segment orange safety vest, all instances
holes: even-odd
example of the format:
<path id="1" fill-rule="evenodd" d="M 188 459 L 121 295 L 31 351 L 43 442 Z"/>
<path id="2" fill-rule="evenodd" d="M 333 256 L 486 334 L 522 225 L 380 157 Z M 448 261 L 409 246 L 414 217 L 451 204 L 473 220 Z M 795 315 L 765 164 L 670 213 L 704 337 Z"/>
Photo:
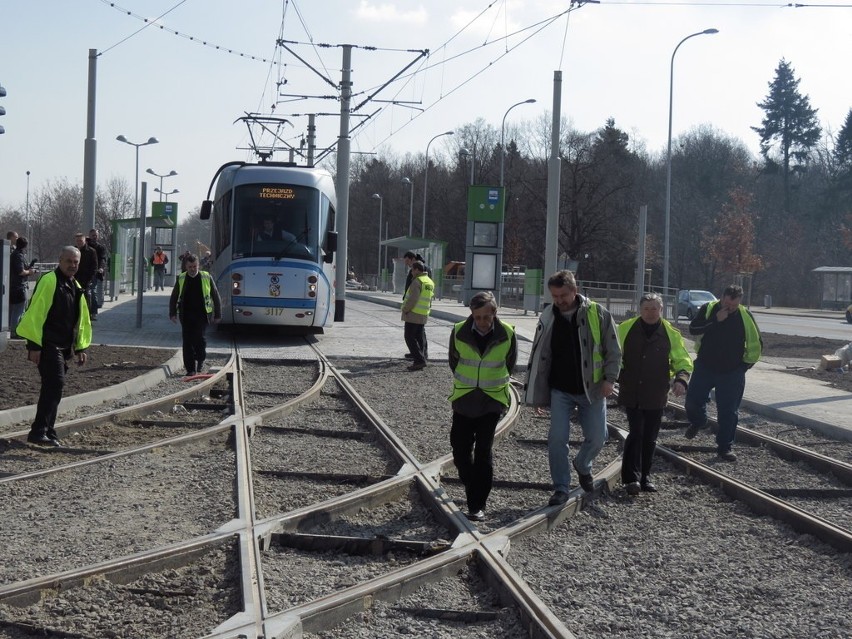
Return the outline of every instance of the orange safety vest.
<path id="1" fill-rule="evenodd" d="M 161 265 L 165 264 L 166 255 L 164 252 L 156 253 L 156 251 L 153 255 L 153 265 Z"/>

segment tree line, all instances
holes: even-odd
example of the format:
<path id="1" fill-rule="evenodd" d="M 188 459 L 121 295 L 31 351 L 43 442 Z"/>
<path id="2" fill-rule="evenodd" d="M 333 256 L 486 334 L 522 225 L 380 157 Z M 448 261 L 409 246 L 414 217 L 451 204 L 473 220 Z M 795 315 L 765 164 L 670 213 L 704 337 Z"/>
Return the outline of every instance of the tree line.
<path id="1" fill-rule="evenodd" d="M 761 145 L 758 157 L 748 150 L 745 143 L 705 124 L 676 137 L 671 153 L 670 288 L 702 288 L 717 292 L 739 277 L 750 277 L 753 295 L 771 294 L 779 305 L 819 305 L 818 281 L 811 271 L 818 266 L 852 266 L 852 108 L 836 135 L 824 131 L 789 62 L 781 59 L 762 103 L 763 121 L 752 128 Z M 592 133 L 573 129 L 563 120 L 559 142 L 560 184 L 558 253 L 578 262 L 577 277 L 584 281 L 633 282 L 637 251 L 639 207 L 648 205 L 646 261 L 654 285 L 661 286 L 663 277 L 666 177 L 666 154 L 651 154 L 609 118 Z M 350 166 L 348 266 L 360 276 L 375 274 L 379 238 L 407 236 L 411 219 L 414 237 L 422 235 L 423 191 L 427 167 L 423 154 L 398 155 L 388 152 L 373 156 L 353 155 Z M 498 185 L 501 167 L 500 130 L 480 119 L 457 128 L 429 158 L 425 236 L 446 242 L 445 260 L 465 260 L 467 185 Z M 551 140 L 549 115 L 510 128 L 503 159 L 506 193 L 504 263 L 508 266 L 544 267 L 547 171 Z M 0 210 L 0 228 L 30 233 L 29 255 L 51 262 L 82 226 L 82 187 L 59 178 L 32 193 L 28 220 L 24 205 Z M 110 221 L 135 217 L 133 185 L 115 176 L 96 191 L 96 224 L 108 246 L 112 244 Z M 185 218 L 178 230 L 178 239 L 209 243 L 209 232 L 195 211 Z M 385 229 L 379 229 L 380 205 Z"/>

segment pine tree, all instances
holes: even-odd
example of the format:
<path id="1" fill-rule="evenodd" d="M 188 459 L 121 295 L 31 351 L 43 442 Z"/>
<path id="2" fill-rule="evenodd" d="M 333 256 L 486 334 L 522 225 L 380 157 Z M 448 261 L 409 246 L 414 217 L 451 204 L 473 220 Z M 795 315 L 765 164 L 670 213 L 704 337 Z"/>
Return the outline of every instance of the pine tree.
<path id="1" fill-rule="evenodd" d="M 799 93 L 799 83 L 790 64 L 783 58 L 777 67 L 774 80 L 769 84 L 769 93 L 766 99 L 757 105 L 766 112 L 761 127 L 751 127 L 761 138 L 761 153 L 769 166 L 779 164 L 776 158 L 780 157 L 780 166 L 783 180 L 785 209 L 790 211 L 790 171 L 799 170 L 807 160 L 811 149 L 816 145 L 821 135 L 821 129 L 816 115 L 818 110 L 811 108 L 808 96 Z M 779 152 L 774 155 L 772 150 L 777 147 Z"/>
<path id="2" fill-rule="evenodd" d="M 833 152 L 834 158 L 840 171 L 847 173 L 852 171 L 852 109 L 850 109 L 846 117 L 844 124 L 838 134 L 835 141 L 835 147 Z"/>

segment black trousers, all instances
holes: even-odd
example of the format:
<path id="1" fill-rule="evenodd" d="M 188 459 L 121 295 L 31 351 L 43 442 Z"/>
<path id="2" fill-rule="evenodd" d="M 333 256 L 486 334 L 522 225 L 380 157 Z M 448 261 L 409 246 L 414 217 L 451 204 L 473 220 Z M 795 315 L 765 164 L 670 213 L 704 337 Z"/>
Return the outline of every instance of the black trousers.
<path id="1" fill-rule="evenodd" d="M 200 316 L 194 316 L 190 315 L 185 317 L 181 317 L 182 335 L 182 353 L 184 365 L 187 373 L 195 373 L 200 369 L 206 358 L 206 339 L 205 335 L 208 324 L 208 320 L 206 315 Z"/>
<path id="2" fill-rule="evenodd" d="M 649 477 L 652 464 L 663 413 L 663 409 L 655 409 L 651 410 L 636 408 L 625 408 L 629 425 L 629 433 L 625 442 L 622 466 L 622 480 L 624 484 L 645 481 Z"/>
<path id="3" fill-rule="evenodd" d="M 464 485 L 469 513 L 484 509 L 493 484 L 493 461 L 492 448 L 496 427 L 500 417 L 500 413 L 491 413 L 475 418 L 469 418 L 454 411 L 450 436 L 453 458 L 460 480 Z"/>
<path id="4" fill-rule="evenodd" d="M 71 349 L 65 350 L 46 343 L 42 348 L 38 368 L 41 378 L 41 386 L 36 415 L 31 428 L 30 436 L 39 437 L 43 436 L 56 437 L 55 424 L 57 416 L 58 406 L 62 398 L 65 374 L 67 370 L 67 360 L 71 355 Z"/>
<path id="5" fill-rule="evenodd" d="M 409 322 L 404 322 L 404 338 L 410 353 L 412 354 L 414 363 L 425 363 L 427 356 L 427 346 L 425 330 L 425 325 Z"/>

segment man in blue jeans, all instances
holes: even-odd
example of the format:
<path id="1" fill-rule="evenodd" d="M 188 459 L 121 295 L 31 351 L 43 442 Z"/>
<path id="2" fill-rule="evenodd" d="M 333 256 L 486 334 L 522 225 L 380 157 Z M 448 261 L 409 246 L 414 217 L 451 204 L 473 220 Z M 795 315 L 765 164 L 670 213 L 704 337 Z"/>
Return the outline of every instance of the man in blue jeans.
<path id="1" fill-rule="evenodd" d="M 720 460 L 735 462 L 737 457 L 731 450 L 738 422 L 738 411 L 744 392 L 746 371 L 758 361 L 762 350 L 762 339 L 756 323 L 751 313 L 742 304 L 743 290 L 740 286 L 732 285 L 726 288 L 720 301 L 707 303 L 699 309 L 689 328 L 690 334 L 696 336 L 695 345 L 697 355 L 685 402 L 686 413 L 690 424 L 685 433 L 685 438 L 692 439 L 707 423 L 706 407 L 710 397 L 710 391 L 715 388 L 718 428 L 716 436 L 717 454 Z"/>
<path id="2" fill-rule="evenodd" d="M 550 506 L 564 504 L 568 498 L 571 471 L 569 461 L 570 417 L 576 407 L 584 439 L 573 462 L 581 486 L 585 492 L 593 492 L 592 463 L 607 439 L 606 412 L 606 398 L 612 394 L 621 367 L 621 352 L 612 318 L 607 309 L 579 294 L 573 273 L 564 269 L 549 277 L 548 287 L 554 304 L 542 312 L 536 330 L 528 368 L 528 377 L 525 393 L 525 403 L 534 406 L 550 406 L 551 421 L 548 439 L 549 464 L 555 491 L 549 501 Z"/>

